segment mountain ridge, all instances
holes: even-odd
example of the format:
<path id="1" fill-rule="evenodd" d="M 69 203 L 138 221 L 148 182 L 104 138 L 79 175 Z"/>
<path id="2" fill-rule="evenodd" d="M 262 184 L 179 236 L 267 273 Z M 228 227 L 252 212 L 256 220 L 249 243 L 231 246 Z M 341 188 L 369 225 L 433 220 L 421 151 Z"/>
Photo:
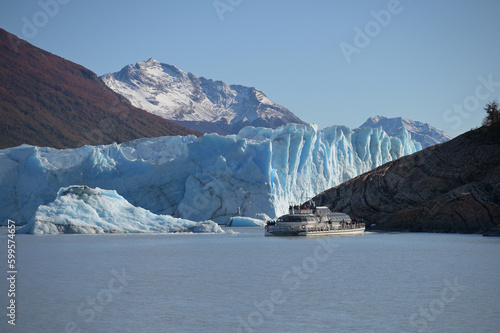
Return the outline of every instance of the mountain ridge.
<path id="1" fill-rule="evenodd" d="M 289 123 L 305 124 L 286 108 L 273 102 L 261 91 L 255 88 L 236 84 L 228 84 L 222 81 L 199 77 L 192 73 L 183 71 L 173 65 L 162 63 L 153 58 L 147 60 L 125 66 L 118 72 L 106 74 L 100 77 L 108 87 L 127 98 L 135 106 L 140 107 L 151 113 L 193 129 L 208 133 L 213 132 L 224 135 L 229 134 L 236 134 L 245 126 L 276 128 Z"/>

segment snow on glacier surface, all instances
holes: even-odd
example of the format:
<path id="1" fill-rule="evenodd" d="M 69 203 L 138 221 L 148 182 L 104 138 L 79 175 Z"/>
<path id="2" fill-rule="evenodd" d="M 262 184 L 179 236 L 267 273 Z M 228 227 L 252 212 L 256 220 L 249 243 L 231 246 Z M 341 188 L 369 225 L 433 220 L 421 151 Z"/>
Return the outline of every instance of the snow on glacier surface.
<path id="1" fill-rule="evenodd" d="M 211 220 L 224 224 L 232 217 L 238 215 L 260 219 L 271 218 L 284 213 L 290 203 L 300 203 L 329 188 L 387 162 L 421 149 L 420 144 L 413 142 L 406 130 L 396 137 L 390 137 L 381 129 L 366 128 L 353 130 L 342 126 L 334 126 L 319 131 L 315 125 L 290 124 L 277 129 L 246 127 L 237 134 L 224 137 L 214 134 L 201 136 L 167 137 L 141 139 L 126 143 L 101 146 L 86 146 L 76 149 L 61 150 L 24 145 L 0 151 L 0 221 L 13 220 L 20 224 L 28 222 L 40 205 L 46 205 L 54 201 L 60 188 L 78 184 L 115 191 L 133 205 L 146 209 L 155 214 L 168 215 L 196 221 Z"/>
<path id="2" fill-rule="evenodd" d="M 111 232 L 115 233 L 164 232 L 201 232 L 224 233 L 218 224 L 212 221 L 197 222 L 164 215 L 156 215 L 145 209 L 133 206 L 122 197 L 115 190 L 105 190 L 75 185 L 67 188 L 61 188 L 58 192 L 56 200 L 49 204 L 39 206 L 35 214 L 25 226 L 17 232 L 21 233 L 44 234 L 71 233 L 102 233 Z"/>

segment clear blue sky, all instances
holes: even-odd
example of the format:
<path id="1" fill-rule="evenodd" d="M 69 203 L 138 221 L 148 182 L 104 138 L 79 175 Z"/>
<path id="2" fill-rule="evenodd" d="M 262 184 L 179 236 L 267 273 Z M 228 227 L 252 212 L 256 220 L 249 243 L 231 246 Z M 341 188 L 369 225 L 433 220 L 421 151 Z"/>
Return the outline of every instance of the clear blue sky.
<path id="1" fill-rule="evenodd" d="M 89 68 L 99 75 L 120 70 L 124 66 L 153 57 L 162 62 L 174 65 L 187 72 L 233 84 L 253 86 L 267 94 L 270 99 L 286 107 L 306 122 L 317 123 L 322 128 L 336 123 L 358 128 L 368 117 L 379 114 L 390 117 L 402 116 L 429 123 L 455 136 L 479 125 L 485 114 L 483 108 L 487 102 L 496 98 L 500 101 L 500 1 L 496 0 L 433 0 L 374 0 L 370 1 L 334 0 L 176 0 L 153 1 L 101 0 L 8 0 L 0 3 L 0 27 L 48 51 Z"/>

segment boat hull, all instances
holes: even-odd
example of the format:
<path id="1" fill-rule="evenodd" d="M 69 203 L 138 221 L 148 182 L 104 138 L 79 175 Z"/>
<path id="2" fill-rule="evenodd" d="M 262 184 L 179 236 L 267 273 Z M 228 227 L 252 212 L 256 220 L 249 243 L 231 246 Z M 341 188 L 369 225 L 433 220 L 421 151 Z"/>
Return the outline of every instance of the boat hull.
<path id="1" fill-rule="evenodd" d="M 320 236 L 355 236 L 364 234 L 365 228 L 359 228 L 347 229 L 315 231 L 314 230 L 302 231 L 296 232 L 298 231 L 270 231 L 266 230 L 265 236 Z"/>

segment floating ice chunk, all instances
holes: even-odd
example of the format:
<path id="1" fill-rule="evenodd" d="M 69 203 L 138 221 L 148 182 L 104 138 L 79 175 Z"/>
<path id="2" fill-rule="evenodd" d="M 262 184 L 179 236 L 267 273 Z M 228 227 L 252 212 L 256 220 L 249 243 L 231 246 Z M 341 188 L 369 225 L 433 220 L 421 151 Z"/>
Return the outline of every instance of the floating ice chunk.
<path id="1" fill-rule="evenodd" d="M 106 190 L 84 186 L 70 186 L 59 190 L 55 201 L 47 205 L 41 205 L 37 210 L 32 219 L 23 228 L 19 229 L 19 233 L 45 234 L 68 233 L 106 233 L 173 232 L 216 233 L 224 233 L 221 227 L 213 221 L 196 222 L 164 215 L 156 215 L 145 209 L 133 206 L 114 190 Z"/>
<path id="2" fill-rule="evenodd" d="M 261 226 L 263 226 L 264 222 L 262 220 L 246 217 L 239 216 L 235 216 L 230 219 L 228 224 L 227 225 L 227 226 L 238 227 L 240 227 Z"/>

